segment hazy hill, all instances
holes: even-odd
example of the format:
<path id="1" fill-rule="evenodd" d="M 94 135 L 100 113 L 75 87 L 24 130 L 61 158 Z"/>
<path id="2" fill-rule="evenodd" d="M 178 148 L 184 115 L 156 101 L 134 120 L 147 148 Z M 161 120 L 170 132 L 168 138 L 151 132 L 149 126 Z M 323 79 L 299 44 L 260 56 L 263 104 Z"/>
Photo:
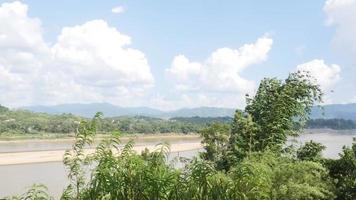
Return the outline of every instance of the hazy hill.
<path id="1" fill-rule="evenodd" d="M 321 109 L 317 107 L 315 107 L 312 109 L 311 118 L 315 118 L 313 119 L 320 118 L 327 118 L 325 119 L 337 118 L 348 119 L 356 121 L 356 103 L 352 103 L 354 104 L 336 104 L 326 105 Z"/>
<path id="2" fill-rule="evenodd" d="M 196 116 L 203 117 L 218 117 L 233 116 L 236 109 L 228 108 L 208 107 L 198 107 L 196 108 L 184 108 L 173 111 L 166 112 L 162 114 L 162 116 L 169 117 L 192 117 Z"/>
<path id="3" fill-rule="evenodd" d="M 92 117 L 97 111 L 103 112 L 105 116 L 109 117 L 118 116 L 130 116 L 139 115 L 157 117 L 167 118 L 174 117 L 191 117 L 195 116 L 206 117 L 217 117 L 232 116 L 236 109 L 227 108 L 207 107 L 189 108 L 185 108 L 172 111 L 162 111 L 157 109 L 146 107 L 121 107 L 117 106 L 107 103 L 94 103 L 90 104 L 64 104 L 52 106 L 35 106 L 23 107 L 23 109 L 29 110 L 35 112 L 40 112 L 52 114 L 72 113 L 72 114 L 81 116 L 86 117 Z"/>
<path id="4" fill-rule="evenodd" d="M 94 116 L 96 112 L 103 112 L 106 117 L 123 116 L 137 115 L 154 116 L 160 116 L 163 112 L 159 110 L 151 108 L 145 107 L 121 107 L 117 106 L 107 103 L 92 103 L 90 104 L 63 104 L 52 106 L 35 106 L 23 107 L 23 109 L 29 110 L 35 112 L 39 112 L 53 114 L 71 113 L 77 115 L 84 117 L 90 117 Z"/>
<path id="5" fill-rule="evenodd" d="M 107 103 L 93 103 L 91 104 L 65 104 L 53 106 L 37 106 L 23 107 L 25 109 L 36 112 L 40 112 L 52 114 L 72 113 L 72 114 L 81 116 L 86 117 L 92 117 L 95 113 L 99 111 L 103 112 L 106 117 L 121 116 L 133 116 L 140 115 L 145 116 L 165 118 L 180 117 L 192 117 L 196 116 L 203 117 L 223 117 L 228 116 L 232 117 L 236 109 L 230 108 L 208 107 L 184 108 L 172 111 L 160 111 L 162 110 L 146 107 L 123 107 L 117 106 Z M 356 121 L 356 104 L 334 104 L 330 105 L 326 105 L 321 109 L 317 107 L 313 107 L 311 117 L 314 119 L 319 118 L 323 118 L 327 119 L 334 118 L 350 119 Z"/>

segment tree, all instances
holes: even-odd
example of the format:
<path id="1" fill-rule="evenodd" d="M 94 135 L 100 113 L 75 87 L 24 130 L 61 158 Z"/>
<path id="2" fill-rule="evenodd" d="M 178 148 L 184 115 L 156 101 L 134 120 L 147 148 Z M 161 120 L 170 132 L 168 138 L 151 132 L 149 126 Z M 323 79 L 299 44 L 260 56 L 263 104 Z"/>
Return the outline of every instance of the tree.
<path id="1" fill-rule="evenodd" d="M 282 151 L 283 146 L 287 140 L 287 136 L 298 135 L 309 118 L 309 114 L 314 103 L 322 101 L 322 93 L 318 85 L 314 84 L 308 74 L 303 72 L 290 73 L 288 78 L 284 81 L 279 80 L 275 78 L 270 79 L 266 78 L 262 80 L 255 96 L 251 97 L 247 96 L 247 105 L 244 112 L 237 111 L 232 126 L 229 147 L 236 160 L 240 160 L 253 151 L 263 151 L 267 149 L 273 149 L 278 152 Z"/>
<path id="2" fill-rule="evenodd" d="M 230 129 L 229 125 L 225 124 L 222 124 L 216 123 L 200 131 L 199 132 L 202 138 L 202 142 L 205 151 L 200 154 L 200 156 L 204 159 L 212 162 L 215 163 L 215 167 L 220 170 L 225 169 L 227 169 L 228 164 L 227 153 L 227 144 L 229 139 Z"/>
<path id="3" fill-rule="evenodd" d="M 7 107 L 0 105 L 0 113 L 8 112 L 9 110 Z"/>
<path id="4" fill-rule="evenodd" d="M 351 200 L 356 199 L 356 140 L 354 137 L 354 142 L 351 148 L 347 147 L 343 147 L 343 151 L 340 155 L 340 158 L 335 160 L 330 159 L 325 161 L 326 165 L 330 172 L 330 176 L 335 179 L 336 186 L 337 190 L 337 199 L 342 200 Z"/>
<path id="5" fill-rule="evenodd" d="M 18 197 L 16 196 L 10 197 L 6 197 L 3 199 L 8 200 L 54 200 L 54 198 L 49 195 L 48 196 L 48 191 L 46 186 L 39 184 L 35 184 L 31 186 L 25 193 Z"/>
<path id="6" fill-rule="evenodd" d="M 296 161 L 287 157 L 283 157 L 271 151 L 268 150 L 264 152 L 256 152 L 252 153 L 237 165 L 233 166 L 228 174 L 235 182 L 238 191 L 244 195 L 246 199 L 318 199 L 332 199 L 334 198 L 332 182 L 328 176 L 327 169 L 323 167 L 320 163 L 305 161 Z"/>
<path id="7" fill-rule="evenodd" d="M 308 142 L 307 142 L 297 150 L 297 158 L 301 160 L 307 161 L 311 161 L 318 162 L 322 161 L 322 152 L 326 147 L 320 143 L 313 142 L 312 140 Z"/>

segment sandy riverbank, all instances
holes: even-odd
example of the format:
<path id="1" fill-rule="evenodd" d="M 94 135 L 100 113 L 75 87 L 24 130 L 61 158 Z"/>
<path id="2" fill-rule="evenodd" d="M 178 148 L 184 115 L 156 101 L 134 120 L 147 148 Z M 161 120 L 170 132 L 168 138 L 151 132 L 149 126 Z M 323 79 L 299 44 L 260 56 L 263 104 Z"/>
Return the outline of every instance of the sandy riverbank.
<path id="1" fill-rule="evenodd" d="M 0 153 L 0 165 L 8 165 L 25 164 L 34 163 L 55 162 L 59 162 L 63 160 L 64 150 L 55 150 L 53 151 L 44 151 L 24 152 L 4 153 Z M 202 148 L 200 142 L 191 142 L 187 143 L 179 143 L 170 145 L 171 152 L 179 152 L 199 149 Z M 146 145 L 136 146 L 132 149 L 139 153 L 147 148 L 151 151 L 156 149 L 158 146 L 151 144 L 153 145 Z M 94 149 L 88 149 L 84 152 L 88 154 L 95 152 Z"/>
<path id="2" fill-rule="evenodd" d="M 201 137 L 197 134 L 186 134 L 172 133 L 168 133 L 166 134 L 129 134 L 121 136 L 120 139 L 123 141 L 127 141 L 131 139 L 138 140 L 161 140 L 188 139 L 198 139 Z M 75 139 L 73 135 L 73 137 L 55 138 L 20 138 L 20 139 L 16 137 L 11 138 L 1 138 L 0 136 L 0 146 L 1 144 L 10 143 L 27 143 L 32 142 L 30 143 L 43 142 L 74 142 Z M 111 136 L 107 134 L 98 134 L 95 139 L 95 140 L 99 141 L 103 139 L 108 138 Z"/>

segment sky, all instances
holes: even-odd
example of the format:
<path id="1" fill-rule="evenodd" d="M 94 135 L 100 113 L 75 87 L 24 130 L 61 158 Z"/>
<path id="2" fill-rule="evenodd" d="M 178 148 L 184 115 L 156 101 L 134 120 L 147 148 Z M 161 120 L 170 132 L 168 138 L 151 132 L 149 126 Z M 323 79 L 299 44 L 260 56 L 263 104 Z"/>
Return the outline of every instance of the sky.
<path id="1" fill-rule="evenodd" d="M 324 104 L 356 102 L 356 0 L 311 0 L 289 1 L 277 0 L 265 1 L 251 0 L 247 1 L 189 0 L 170 1 L 158 0 L 107 0 L 103 1 L 83 0 L 63 0 L 59 1 L 25 0 L 23 1 L 0 1 L 0 104 L 14 108 L 32 105 L 53 105 L 71 103 L 92 103 L 105 102 L 121 106 L 147 106 L 167 110 L 185 107 L 211 106 L 218 107 L 243 108 L 245 104 L 245 94 L 253 95 L 256 91 L 260 80 L 266 77 L 286 78 L 289 73 L 299 70 L 310 72 L 325 93 Z"/>

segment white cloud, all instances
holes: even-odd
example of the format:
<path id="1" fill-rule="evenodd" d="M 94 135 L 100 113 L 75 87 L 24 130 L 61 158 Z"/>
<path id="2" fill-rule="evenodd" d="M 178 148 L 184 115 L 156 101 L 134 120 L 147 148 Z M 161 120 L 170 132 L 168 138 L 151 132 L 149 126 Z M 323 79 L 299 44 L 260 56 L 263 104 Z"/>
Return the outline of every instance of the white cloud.
<path id="1" fill-rule="evenodd" d="M 247 80 L 240 76 L 240 72 L 247 67 L 262 62 L 267 59 L 267 55 L 271 48 L 273 41 L 270 37 L 265 36 L 260 38 L 254 44 L 246 44 L 238 49 L 222 48 L 216 50 L 202 63 L 189 61 L 184 55 L 179 55 L 174 58 L 170 68 L 166 70 L 174 79 L 178 88 L 193 89 L 197 89 L 215 92 L 251 92 L 254 88 L 254 82 Z"/>
<path id="2" fill-rule="evenodd" d="M 59 36 L 57 42 L 52 49 L 54 59 L 58 62 L 58 66 L 62 68 L 66 73 L 70 73 L 73 78 L 79 83 L 89 85 L 101 87 L 109 87 L 130 84 L 139 84 L 149 86 L 153 84 L 153 79 L 148 62 L 143 53 L 137 50 L 133 49 L 127 47 L 131 42 L 129 37 L 120 33 L 114 28 L 109 26 L 105 21 L 99 20 L 94 20 L 79 26 L 63 28 L 62 32 Z"/>
<path id="3" fill-rule="evenodd" d="M 327 0 L 324 6 L 324 10 L 327 15 L 327 25 L 336 27 L 335 37 L 334 35 L 333 41 L 334 45 L 340 50 L 345 53 L 351 53 L 352 56 L 356 56 L 356 28 L 355 24 L 356 20 L 356 0 Z"/>
<path id="4" fill-rule="evenodd" d="M 112 9 L 111 11 L 113 12 L 111 13 L 120 14 L 124 12 L 125 12 L 125 8 L 122 6 L 117 6 L 113 8 Z"/>
<path id="5" fill-rule="evenodd" d="M 320 59 L 316 59 L 305 63 L 301 64 L 296 67 L 297 70 L 302 71 L 308 71 L 315 79 L 316 83 L 320 85 L 321 89 L 324 91 L 326 91 L 330 89 L 339 81 L 341 69 L 339 65 L 334 64 L 328 65 L 324 62 L 325 61 Z"/>
<path id="6" fill-rule="evenodd" d="M 171 68 L 167 69 L 167 73 L 168 72 L 174 75 L 177 79 L 186 81 L 189 80 L 190 76 L 199 75 L 202 69 L 202 65 L 200 63 L 196 62 L 191 62 L 183 55 L 177 55 L 173 60 L 172 65 L 171 63 Z"/>
<path id="7" fill-rule="evenodd" d="M 24 103 L 32 100 L 34 98 L 29 94 L 32 90 L 31 84 L 36 84 L 37 77 L 43 66 L 49 56 L 49 49 L 43 39 L 42 34 L 41 23 L 39 19 L 35 18 L 30 18 L 27 16 L 28 6 L 16 1 L 12 3 L 3 3 L 0 7 L 0 72 L 0 91 L 2 95 L 0 97 L 0 103 Z"/>
<path id="8" fill-rule="evenodd" d="M 174 58 L 170 67 L 166 71 L 173 80 L 174 80 L 176 89 L 183 91 L 194 91 L 213 99 L 217 92 L 224 95 L 231 94 L 239 99 L 244 99 L 244 94 L 254 92 L 255 88 L 255 82 L 244 78 L 239 74 L 246 68 L 265 61 L 273 43 L 273 40 L 267 36 L 263 36 L 254 43 L 244 45 L 238 49 L 222 48 L 216 50 L 203 62 L 193 62 L 191 61 L 183 55 L 179 55 Z"/>
<path id="9" fill-rule="evenodd" d="M 43 39 L 40 19 L 28 17 L 28 6 L 17 1 L 12 3 L 3 3 L 0 7 L 0 90 L 0 103 L 12 106 L 18 106 L 34 104 L 51 104 L 71 102 L 99 102 L 104 101 L 119 104 L 119 103 L 132 105 L 138 97 L 142 96 L 148 88 L 153 87 L 154 79 L 151 73 L 149 64 L 144 54 L 140 51 L 129 47 L 131 43 L 130 37 L 121 33 L 115 28 L 109 26 L 104 20 L 95 20 L 76 26 L 63 28 L 54 46 L 49 46 Z"/>

